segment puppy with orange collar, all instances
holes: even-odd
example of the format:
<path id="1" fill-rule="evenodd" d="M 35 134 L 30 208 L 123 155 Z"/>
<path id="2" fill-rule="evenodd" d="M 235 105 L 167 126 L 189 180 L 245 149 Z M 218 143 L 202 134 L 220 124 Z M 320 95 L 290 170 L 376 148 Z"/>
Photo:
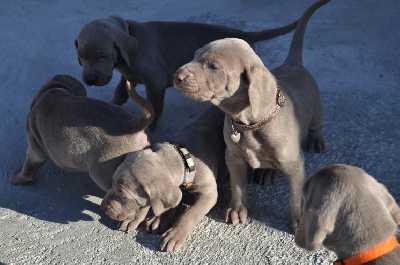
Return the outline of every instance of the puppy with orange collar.
<path id="1" fill-rule="evenodd" d="M 337 254 L 338 260 L 333 264 L 386 264 L 400 264 L 400 246 L 396 238 L 400 221 L 400 208 L 385 186 L 379 183 L 371 176 L 361 169 L 353 166 L 337 164 L 322 168 L 306 181 L 303 188 L 302 209 L 302 217 L 295 235 L 296 244 L 309 251 L 315 251 L 323 245 Z"/>

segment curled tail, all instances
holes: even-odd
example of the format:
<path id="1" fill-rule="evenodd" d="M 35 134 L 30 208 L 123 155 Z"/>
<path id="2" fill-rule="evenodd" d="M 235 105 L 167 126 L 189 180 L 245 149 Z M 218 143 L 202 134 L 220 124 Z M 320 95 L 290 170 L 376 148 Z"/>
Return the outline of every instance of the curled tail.
<path id="1" fill-rule="evenodd" d="M 313 13 L 319 8 L 324 5 L 331 1 L 329 0 L 320 0 L 309 7 L 303 14 L 298 23 L 294 33 L 289 51 L 288 55 L 284 63 L 290 64 L 303 65 L 302 55 L 304 38 L 305 30 L 308 22 Z"/>
<path id="2" fill-rule="evenodd" d="M 155 115 L 154 110 L 152 104 L 139 95 L 134 87 L 133 88 L 131 84 L 128 80 L 126 86 L 128 94 L 132 101 L 133 101 L 142 109 L 143 113 L 143 115 L 138 119 L 134 119 L 130 121 L 130 125 L 134 128 L 141 130 L 147 129 L 153 120 Z"/>

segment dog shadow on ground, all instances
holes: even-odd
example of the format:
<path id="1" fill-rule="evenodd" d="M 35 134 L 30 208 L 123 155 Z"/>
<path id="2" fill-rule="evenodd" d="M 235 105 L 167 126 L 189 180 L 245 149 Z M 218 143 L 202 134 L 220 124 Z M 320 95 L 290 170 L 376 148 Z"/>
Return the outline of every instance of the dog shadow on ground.
<path id="1" fill-rule="evenodd" d="M 34 183 L 25 185 L 15 185 L 9 184 L 7 178 L 2 189 L 8 189 L 9 196 L 0 198 L 0 208 L 7 208 L 24 215 L 33 217 L 45 221 L 66 224 L 71 222 L 86 221 L 93 221 L 96 216 L 100 216 L 99 222 L 113 229 L 118 225 L 114 221 L 109 218 L 100 207 L 101 201 L 105 194 L 91 179 L 87 172 L 67 172 L 56 166 L 52 161 L 47 161 L 38 173 L 37 179 Z"/>
<path id="2" fill-rule="evenodd" d="M 105 194 L 91 179 L 87 172 L 67 172 L 57 166 L 52 161 L 47 161 L 38 173 L 36 182 L 26 185 L 13 185 L 8 183 L 7 179 L 3 179 L 4 185 L 1 189 L 8 189 L 9 196 L 0 198 L 0 208 L 7 208 L 21 214 L 45 221 L 64 224 L 81 221 L 97 221 L 108 228 L 113 230 L 117 233 L 124 233 L 117 230 L 120 222 L 110 219 L 100 207 L 101 201 Z M 290 227 L 290 212 L 287 200 L 289 189 L 285 177 L 279 173 L 274 185 L 264 186 L 252 183 L 248 185 L 249 193 L 249 221 L 253 220 L 263 223 L 267 226 L 289 233 L 293 233 Z M 218 182 L 218 199 L 217 203 L 206 216 L 218 222 L 225 222 L 223 212 L 230 199 L 230 192 L 229 181 L 225 179 Z M 135 232 L 131 233 L 137 243 L 151 250 L 159 251 L 159 245 L 160 235 L 146 233 L 143 224 Z M 195 202 L 195 196 L 183 189 L 183 199 L 178 208 L 175 219 Z"/>
<path id="3" fill-rule="evenodd" d="M 249 184 L 248 188 L 249 192 L 249 211 L 248 222 L 260 222 L 267 226 L 290 234 L 294 234 L 291 227 L 290 211 L 288 202 L 289 188 L 287 181 L 283 174 L 279 172 L 274 184 L 265 186 L 253 183 Z M 216 204 L 206 216 L 217 222 L 225 223 L 223 212 L 225 208 L 228 204 L 230 199 L 230 188 L 228 180 L 222 180 L 218 182 L 218 200 Z M 160 234 L 154 235 L 150 233 L 146 233 L 143 223 L 134 233 L 135 241 L 142 246 L 154 251 L 160 251 Z M 183 190 L 182 202 L 179 205 L 174 218 L 174 221 L 195 202 L 195 196 L 187 191 Z"/>

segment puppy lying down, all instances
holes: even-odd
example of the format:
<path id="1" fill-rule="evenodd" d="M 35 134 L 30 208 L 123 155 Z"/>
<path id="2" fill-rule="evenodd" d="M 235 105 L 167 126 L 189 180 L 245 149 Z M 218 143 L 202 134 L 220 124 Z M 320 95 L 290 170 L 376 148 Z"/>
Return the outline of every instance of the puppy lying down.
<path id="1" fill-rule="evenodd" d="M 400 209 L 393 198 L 384 185 L 380 184 L 371 176 L 361 169 L 353 166 L 338 164 L 334 164 L 321 169 L 306 181 L 303 188 L 302 209 L 302 217 L 295 235 L 296 244 L 309 251 L 315 251 L 323 245 L 337 254 L 339 260 L 334 264 L 400 264 L 400 247 L 395 237 L 398 232 L 398 226 L 400 222 Z"/>
<path id="2" fill-rule="evenodd" d="M 144 220 L 151 207 L 156 217 L 146 222 L 147 229 L 155 232 L 165 229 L 169 224 L 174 212 L 173 208 L 180 203 L 182 196 L 180 188 L 183 186 L 197 197 L 194 204 L 182 214 L 169 230 L 162 235 L 161 249 L 168 251 L 178 251 L 203 217 L 207 214 L 217 201 L 217 185 L 216 178 L 224 177 L 228 173 L 224 157 L 225 145 L 223 135 L 224 114 L 216 106 L 210 106 L 198 117 L 184 126 L 167 142 L 156 145 L 153 150 L 149 149 L 142 150 L 128 154 L 124 162 L 119 166 L 114 175 L 112 188 L 103 199 L 101 206 L 112 219 L 122 221 L 120 229 L 124 231 L 132 231 Z"/>
<path id="3" fill-rule="evenodd" d="M 13 184 L 23 184 L 34 181 L 37 173 L 42 165 L 47 159 L 51 159 L 58 166 L 68 171 L 88 171 L 91 178 L 102 190 L 107 191 L 111 188 L 113 173 L 125 158 L 125 154 L 145 148 L 150 147 L 149 136 L 146 130 L 154 116 L 152 106 L 143 99 L 128 85 L 129 93 L 133 100 L 143 108 L 144 113 L 142 117 L 138 118 L 121 107 L 110 103 L 86 97 L 86 91 L 83 85 L 74 77 L 66 75 L 56 75 L 47 81 L 36 94 L 30 108 L 26 123 L 26 131 L 28 146 L 25 162 L 21 171 L 12 173 L 8 181 Z"/>

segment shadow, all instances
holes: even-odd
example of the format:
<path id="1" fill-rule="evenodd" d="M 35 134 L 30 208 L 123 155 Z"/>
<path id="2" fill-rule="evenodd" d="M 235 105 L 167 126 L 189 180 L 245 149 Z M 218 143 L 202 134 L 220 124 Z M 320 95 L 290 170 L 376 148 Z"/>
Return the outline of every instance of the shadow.
<path id="1" fill-rule="evenodd" d="M 287 181 L 283 174 L 279 172 L 273 185 L 265 186 L 253 183 L 248 185 L 249 199 L 249 207 L 248 223 L 255 222 L 261 222 L 267 226 L 290 234 L 294 234 L 291 225 L 291 215 L 288 202 L 289 188 Z M 223 179 L 218 182 L 218 199 L 216 205 L 205 215 L 217 222 L 225 223 L 223 212 L 225 208 L 228 204 L 230 199 L 230 187 L 228 179 Z M 135 232 L 135 241 L 142 246 L 154 251 L 160 251 L 160 242 L 161 234 L 156 234 L 146 233 L 144 225 L 142 223 Z M 178 206 L 173 221 L 174 223 L 183 212 L 195 202 L 195 195 L 184 190 L 181 203 Z"/>
<path id="2" fill-rule="evenodd" d="M 291 215 L 288 202 L 289 190 L 289 186 L 286 177 L 278 170 L 274 184 L 266 186 L 254 183 L 248 184 L 248 198 L 249 202 L 248 215 L 248 221 L 249 223 L 254 221 L 261 222 L 267 226 L 287 233 L 294 234 L 291 227 Z M 224 181 L 218 184 L 218 194 L 219 194 L 217 203 L 209 213 L 207 216 L 219 222 L 225 223 L 224 211 L 230 200 L 231 194 L 229 181 Z"/>
<path id="3" fill-rule="evenodd" d="M 58 167 L 52 161 L 47 161 L 38 173 L 36 182 L 25 185 L 11 185 L 6 178 L 2 180 L 3 184 L 0 188 L 2 194 L 8 194 L 0 197 L 0 208 L 6 208 L 27 216 L 50 222 L 65 224 L 72 222 L 85 221 L 94 221 L 96 216 L 100 216 L 100 222 L 110 228 L 115 228 L 114 222 L 108 218 L 100 207 L 101 201 L 105 194 L 91 179 L 87 173 L 68 173 Z"/>

